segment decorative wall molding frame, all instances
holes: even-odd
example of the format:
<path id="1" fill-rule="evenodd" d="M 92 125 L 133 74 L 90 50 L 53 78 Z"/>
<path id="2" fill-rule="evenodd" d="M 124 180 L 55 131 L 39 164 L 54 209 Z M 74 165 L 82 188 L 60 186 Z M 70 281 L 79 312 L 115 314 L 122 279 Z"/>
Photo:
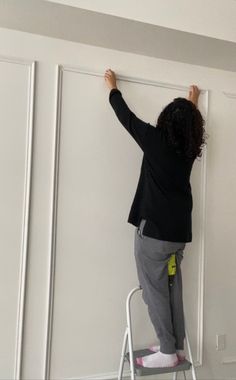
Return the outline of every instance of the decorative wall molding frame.
<path id="1" fill-rule="evenodd" d="M 225 96 L 229 98 L 236 99 L 236 93 L 231 93 L 223 91 L 222 91 Z"/>
<path id="2" fill-rule="evenodd" d="M 14 380 L 20 380 L 22 377 L 21 371 L 22 371 L 23 334 L 24 330 L 25 312 L 26 287 L 28 263 L 28 251 L 29 229 L 29 222 L 31 199 L 31 187 L 32 165 L 32 154 L 33 136 L 34 114 L 35 92 L 35 81 L 36 61 L 30 61 L 15 57 L 4 56 L 0 56 L 0 62 L 12 64 L 23 65 L 28 67 L 28 96 L 27 119 L 26 163 L 25 170 L 24 197 L 22 232 L 22 240 L 20 254 L 20 268 L 19 272 L 20 274 L 19 291 L 17 311 L 16 341 L 15 350 Z"/>
<path id="3" fill-rule="evenodd" d="M 45 354 L 45 359 L 44 380 L 50 380 L 52 334 L 53 312 L 54 304 L 55 282 L 56 245 L 58 196 L 59 172 L 60 143 L 61 121 L 61 108 L 63 81 L 63 72 L 71 72 L 93 76 L 104 77 L 103 73 L 89 70 L 81 68 L 64 65 L 56 65 L 56 81 L 55 124 L 54 147 L 54 163 L 53 188 L 51 214 L 51 231 L 49 279 L 48 298 L 48 312 L 47 335 Z M 201 170 L 201 209 L 200 214 L 202 219 L 200 235 L 200 248 L 199 261 L 198 284 L 198 291 L 197 308 L 198 312 L 197 343 L 197 355 L 194 366 L 202 366 L 203 354 L 203 332 L 204 300 L 204 279 L 205 257 L 205 231 L 206 187 L 206 180 L 207 176 L 206 169 L 206 147 L 204 146 L 203 150 Z M 189 90 L 189 87 L 170 83 L 148 80 L 136 77 L 117 76 L 117 79 L 127 82 L 139 83 L 145 85 L 179 90 L 185 92 Z M 204 117 L 207 126 L 209 97 L 209 90 L 202 89 L 200 93 L 205 94 L 205 112 Z M 106 379 L 114 379 L 114 373 L 106 373 Z M 87 377 L 93 379 L 102 377 L 98 375 Z"/>
<path id="4" fill-rule="evenodd" d="M 53 189 L 52 193 L 51 214 L 51 233 L 50 250 L 49 273 L 48 302 L 46 334 L 46 346 L 45 350 L 44 371 L 44 380 L 50 380 L 51 355 L 52 335 L 53 312 L 54 300 L 55 276 L 56 247 L 57 219 L 58 193 L 59 173 L 59 163 L 60 141 L 61 119 L 61 108 L 62 86 L 62 69 L 58 64 L 56 67 L 56 80 L 55 121 L 54 149 L 53 168 Z"/>

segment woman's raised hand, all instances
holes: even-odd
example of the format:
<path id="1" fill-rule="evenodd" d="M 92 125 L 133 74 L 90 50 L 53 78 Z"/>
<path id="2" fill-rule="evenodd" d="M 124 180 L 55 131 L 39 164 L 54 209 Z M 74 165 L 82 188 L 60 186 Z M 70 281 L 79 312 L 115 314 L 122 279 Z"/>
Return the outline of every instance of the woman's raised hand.
<path id="1" fill-rule="evenodd" d="M 115 72 L 110 69 L 108 69 L 105 71 L 104 78 L 107 85 L 110 90 L 114 88 L 117 88 L 116 80 L 116 76 Z"/>
<path id="2" fill-rule="evenodd" d="M 192 101 L 197 107 L 198 104 L 198 100 L 200 93 L 200 92 L 199 88 L 195 85 L 191 85 L 189 89 L 189 91 L 188 100 Z"/>

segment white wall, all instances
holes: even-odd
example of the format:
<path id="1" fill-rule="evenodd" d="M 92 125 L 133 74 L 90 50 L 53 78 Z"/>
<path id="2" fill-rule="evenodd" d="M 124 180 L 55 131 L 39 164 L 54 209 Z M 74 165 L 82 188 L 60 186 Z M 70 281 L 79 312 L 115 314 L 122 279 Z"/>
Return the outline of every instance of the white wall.
<path id="1" fill-rule="evenodd" d="M 78 378 L 93 375 L 108 377 L 117 373 L 125 324 L 125 301 L 128 291 L 138 284 L 133 253 L 134 227 L 126 222 L 136 188 L 142 156 L 139 148 L 117 120 L 108 100 L 109 91 L 103 77 L 105 70 L 110 67 L 118 74 L 118 85 L 131 108 L 144 120 L 154 123 L 163 106 L 177 96 L 187 96 L 189 84 L 197 84 L 202 91 L 199 108 L 207 119 L 208 145 L 202 159 L 194 164 L 191 180 L 194 200 L 193 213 L 193 242 L 186 246 L 183 268 L 184 298 L 187 323 L 199 379 L 235 379 L 236 355 L 234 322 L 236 309 L 232 301 L 235 297 L 235 281 L 234 228 L 236 209 L 234 195 L 236 188 L 234 143 L 236 135 L 234 126 L 236 73 L 144 57 L 0 28 L 1 122 L 2 185 L 1 190 L 2 213 L 1 224 L 2 262 L 0 292 L 3 307 L 0 315 L 1 351 L 0 379 L 11 379 L 22 374 L 22 378 L 35 379 L 47 378 L 56 379 Z M 140 296 L 136 296 L 134 307 L 134 340 L 137 348 L 155 342 L 155 334 Z M 226 334 L 226 350 L 216 352 L 215 343 L 217 333 Z M 34 65 L 36 65 L 36 75 L 34 81 Z M 32 146 L 32 169 L 30 152 Z"/>

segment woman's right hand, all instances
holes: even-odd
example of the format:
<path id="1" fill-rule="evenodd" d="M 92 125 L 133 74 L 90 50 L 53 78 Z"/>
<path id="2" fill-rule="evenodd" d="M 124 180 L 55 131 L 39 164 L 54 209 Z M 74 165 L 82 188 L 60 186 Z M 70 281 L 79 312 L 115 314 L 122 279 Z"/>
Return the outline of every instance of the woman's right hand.
<path id="1" fill-rule="evenodd" d="M 200 92 L 199 88 L 195 85 L 191 85 L 189 91 L 188 100 L 192 101 L 197 107 L 198 104 L 198 100 L 200 93 Z"/>

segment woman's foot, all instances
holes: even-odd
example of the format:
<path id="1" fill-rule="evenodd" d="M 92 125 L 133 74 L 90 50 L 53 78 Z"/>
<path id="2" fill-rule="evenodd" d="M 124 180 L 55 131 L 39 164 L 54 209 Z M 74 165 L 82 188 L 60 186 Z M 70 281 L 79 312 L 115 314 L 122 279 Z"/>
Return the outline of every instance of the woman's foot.
<path id="1" fill-rule="evenodd" d="M 176 353 L 170 354 L 166 354 L 159 351 L 158 352 L 148 355 L 142 357 L 136 358 L 136 363 L 144 367 L 153 368 L 173 367 L 178 365 L 179 361 L 177 356 Z"/>
<path id="2" fill-rule="evenodd" d="M 179 361 L 184 361 L 185 359 L 185 354 L 184 350 L 176 350 L 177 358 L 178 356 Z"/>
<path id="3" fill-rule="evenodd" d="M 185 355 L 184 350 L 176 350 L 177 358 L 178 356 L 179 361 L 181 361 L 185 360 Z M 149 350 L 153 352 L 157 352 L 160 351 L 160 345 L 153 345 L 149 347 Z"/>

